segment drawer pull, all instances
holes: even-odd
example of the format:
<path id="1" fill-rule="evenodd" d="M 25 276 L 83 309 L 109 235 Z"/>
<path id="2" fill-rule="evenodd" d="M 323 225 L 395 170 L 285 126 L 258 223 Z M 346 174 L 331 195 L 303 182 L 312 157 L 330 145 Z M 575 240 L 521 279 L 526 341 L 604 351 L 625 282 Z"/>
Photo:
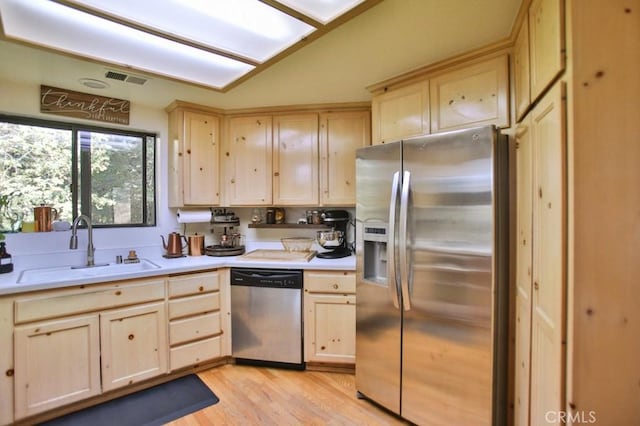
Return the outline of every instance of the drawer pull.
<path id="1" fill-rule="evenodd" d="M 119 290 L 115 292 L 115 295 L 118 296 L 122 294 L 123 293 Z"/>
<path id="2" fill-rule="evenodd" d="M 202 286 L 201 286 L 198 288 L 200 292 L 204 291 L 204 287 Z"/>
<path id="3" fill-rule="evenodd" d="M 333 289 L 338 289 L 339 288 L 338 284 L 333 284 Z"/>
<path id="4" fill-rule="evenodd" d="M 134 339 L 134 335 L 132 334 L 131 333 L 128 337 L 129 340 L 133 340 Z"/>

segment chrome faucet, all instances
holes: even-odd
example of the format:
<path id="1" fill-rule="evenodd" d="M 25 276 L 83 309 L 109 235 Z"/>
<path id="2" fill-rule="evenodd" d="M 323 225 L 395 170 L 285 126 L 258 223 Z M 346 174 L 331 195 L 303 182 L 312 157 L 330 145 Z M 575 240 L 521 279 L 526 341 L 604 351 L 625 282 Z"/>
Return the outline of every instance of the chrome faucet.
<path id="1" fill-rule="evenodd" d="M 94 255 L 95 249 L 93 245 L 93 240 L 91 219 L 87 215 L 81 214 L 73 221 L 72 228 L 72 234 L 70 240 L 69 248 L 74 250 L 77 249 L 78 240 L 77 235 L 77 226 L 82 219 L 87 224 L 88 234 L 87 261 L 86 267 L 98 266 L 100 265 L 95 265 L 94 259 Z"/>

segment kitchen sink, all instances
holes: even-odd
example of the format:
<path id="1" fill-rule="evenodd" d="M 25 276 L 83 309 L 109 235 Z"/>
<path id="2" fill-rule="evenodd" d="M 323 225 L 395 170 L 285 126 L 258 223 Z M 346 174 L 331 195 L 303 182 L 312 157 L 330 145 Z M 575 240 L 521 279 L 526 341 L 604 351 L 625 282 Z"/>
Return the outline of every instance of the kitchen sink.
<path id="1" fill-rule="evenodd" d="M 34 284 L 50 282 L 56 282 L 104 276 L 114 276 L 134 273 L 158 269 L 160 266 L 146 259 L 140 259 L 139 263 L 108 264 L 89 267 L 80 267 L 74 265 L 28 269 L 24 270 L 20 275 L 17 282 L 19 284 Z"/>

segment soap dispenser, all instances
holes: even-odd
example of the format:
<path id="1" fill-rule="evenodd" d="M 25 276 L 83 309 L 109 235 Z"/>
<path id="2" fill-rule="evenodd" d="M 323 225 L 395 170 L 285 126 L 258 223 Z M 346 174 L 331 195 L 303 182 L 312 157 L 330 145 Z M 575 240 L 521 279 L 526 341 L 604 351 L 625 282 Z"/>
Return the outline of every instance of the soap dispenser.
<path id="1" fill-rule="evenodd" d="M 9 273 L 13 271 L 13 266 L 12 259 L 11 255 L 7 251 L 5 242 L 0 242 L 0 274 L 5 273 Z"/>

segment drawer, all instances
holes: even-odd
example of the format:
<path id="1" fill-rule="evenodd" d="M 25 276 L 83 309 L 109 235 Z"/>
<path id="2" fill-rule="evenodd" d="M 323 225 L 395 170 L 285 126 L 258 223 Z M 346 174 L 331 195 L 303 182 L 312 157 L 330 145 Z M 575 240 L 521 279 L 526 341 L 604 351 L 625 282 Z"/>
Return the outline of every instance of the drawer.
<path id="1" fill-rule="evenodd" d="M 214 312 L 208 314 L 182 319 L 171 321 L 169 327 L 170 345 L 173 345 L 207 337 L 220 333 L 220 312 Z"/>
<path id="2" fill-rule="evenodd" d="M 355 272 L 347 271 L 305 271 L 304 278 L 304 283 L 305 291 L 311 292 L 334 293 L 339 293 L 343 294 L 348 293 L 355 293 Z"/>
<path id="3" fill-rule="evenodd" d="M 17 299 L 15 303 L 15 324 L 20 323 L 81 313 L 103 310 L 126 305 L 136 304 L 165 299 L 164 279 L 153 280 L 114 285 L 100 286 L 96 288 L 89 287 L 79 290 L 61 290 L 54 292 L 49 292 L 45 295 L 36 295 Z"/>
<path id="4" fill-rule="evenodd" d="M 171 319 L 194 315 L 195 315 L 207 312 L 218 311 L 220 308 L 220 297 L 218 292 L 214 293 L 209 293 L 201 295 L 185 297 L 178 299 L 169 300 L 169 318 Z"/>
<path id="5" fill-rule="evenodd" d="M 170 367 L 172 371 L 181 368 L 190 366 L 209 360 L 220 357 L 221 355 L 221 336 L 215 337 L 171 348 L 170 353 Z"/>
<path id="6" fill-rule="evenodd" d="M 169 297 L 171 298 L 202 293 L 212 292 L 219 290 L 220 284 L 220 277 L 218 271 L 214 272 L 204 273 L 178 277 L 173 277 L 169 279 Z"/>

